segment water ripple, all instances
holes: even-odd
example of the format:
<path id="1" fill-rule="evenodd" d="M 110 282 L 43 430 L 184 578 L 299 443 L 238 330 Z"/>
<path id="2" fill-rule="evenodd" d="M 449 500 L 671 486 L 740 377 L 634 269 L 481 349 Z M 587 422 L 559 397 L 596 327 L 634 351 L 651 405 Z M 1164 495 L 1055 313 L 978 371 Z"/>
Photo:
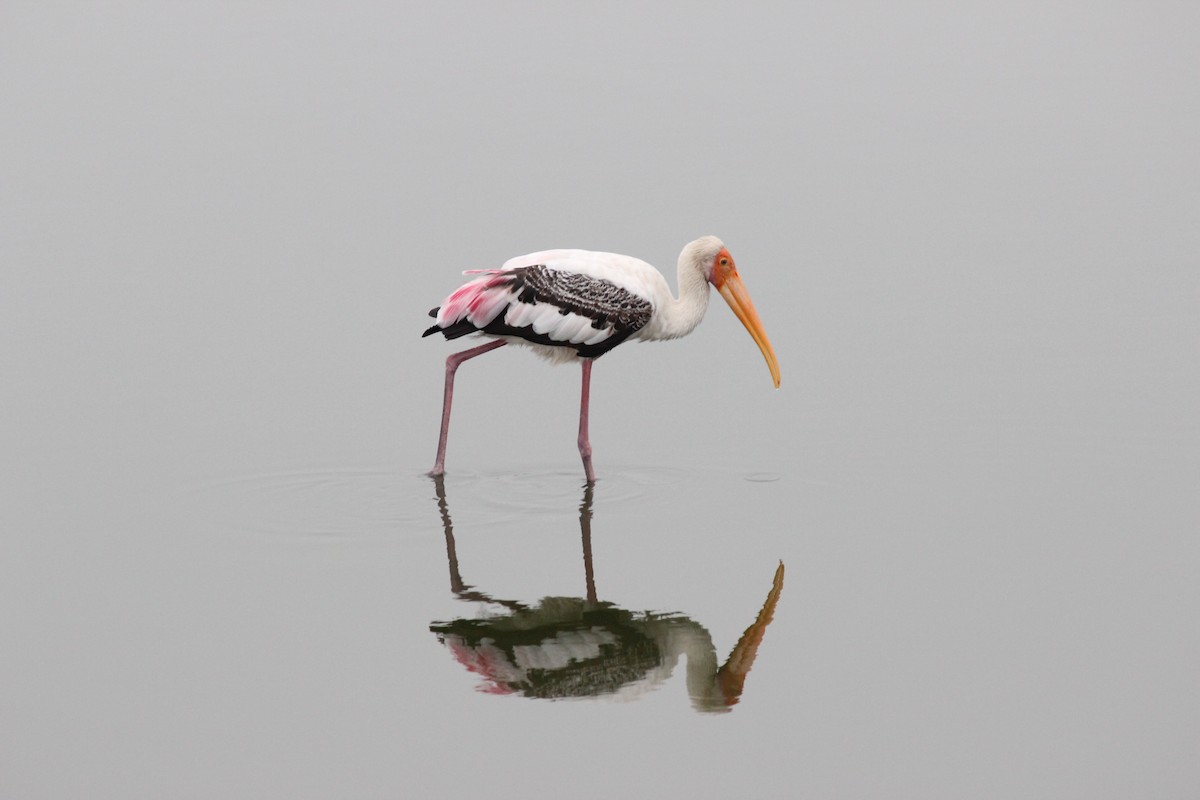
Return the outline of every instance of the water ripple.
<path id="1" fill-rule="evenodd" d="M 437 518 L 434 483 L 424 474 L 396 469 L 342 466 L 274 471 L 218 478 L 183 488 L 171 502 L 174 508 L 186 511 L 192 519 L 236 531 L 325 538 L 432 533 Z M 452 472 L 446 476 L 447 491 L 476 517 L 493 524 L 570 513 L 578 504 L 584 479 L 575 469 L 550 470 Z M 755 483 L 779 482 L 781 475 L 766 472 L 735 476 L 711 469 L 636 466 L 607 468 L 595 488 L 597 503 L 627 505 L 654 498 L 683 483 L 706 485 L 737 477 Z"/>
<path id="2" fill-rule="evenodd" d="M 564 470 L 552 471 L 450 473 L 446 479 L 447 490 L 458 496 L 470 495 L 476 508 L 486 511 L 489 519 L 497 522 L 543 515 L 558 515 L 578 504 L 583 482 L 579 470 Z M 596 485 L 596 496 L 605 502 L 625 504 L 643 499 L 659 488 L 688 480 L 692 473 L 685 469 L 644 467 L 622 468 L 607 468 Z"/>
<path id="3" fill-rule="evenodd" d="M 190 502 L 192 512 L 203 521 L 242 531 L 298 536 L 337 537 L 389 534 L 429 521 L 428 495 L 432 495 L 432 488 L 402 472 L 383 469 L 345 467 L 267 472 L 217 479 L 186 488 L 180 498 Z"/>

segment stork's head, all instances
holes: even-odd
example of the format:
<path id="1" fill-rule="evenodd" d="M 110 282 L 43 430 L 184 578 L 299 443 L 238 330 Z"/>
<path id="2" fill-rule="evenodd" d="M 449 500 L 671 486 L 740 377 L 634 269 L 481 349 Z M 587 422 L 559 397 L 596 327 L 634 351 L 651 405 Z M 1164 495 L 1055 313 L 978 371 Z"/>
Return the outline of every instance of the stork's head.
<path id="1" fill-rule="evenodd" d="M 689 260 L 702 270 L 707 280 L 716 288 L 751 335 L 765 358 L 776 388 L 780 387 L 780 369 L 772 347 L 749 295 L 742 282 L 733 258 L 721 240 L 714 236 L 705 236 L 690 243 L 684 248 L 683 258 Z"/>

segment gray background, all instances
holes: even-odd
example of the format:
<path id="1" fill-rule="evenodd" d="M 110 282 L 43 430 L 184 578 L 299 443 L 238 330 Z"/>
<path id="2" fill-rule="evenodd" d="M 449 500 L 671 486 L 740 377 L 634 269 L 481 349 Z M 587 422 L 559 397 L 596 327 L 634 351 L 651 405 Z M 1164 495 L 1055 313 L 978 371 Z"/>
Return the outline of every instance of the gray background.
<path id="1" fill-rule="evenodd" d="M 1197 588 L 1200 368 L 1198 13 L 1187 3 L 466 4 L 126 3 L 6 3 L 0 15 L 0 643 L 0 795 L 6 797 L 614 797 L 1186 797 L 1200 792 L 1200 592 Z M 429 623 L 482 612 L 450 594 L 442 524 L 430 480 L 446 344 L 417 337 L 464 268 L 492 267 L 519 253 L 560 245 L 632 253 L 673 272 L 681 245 L 712 232 L 732 249 L 781 360 L 784 387 L 776 393 L 755 346 L 721 302 L 686 341 L 621 347 L 594 370 L 592 435 L 598 473 L 593 534 L 599 595 L 626 608 L 680 611 L 708 628 L 722 659 L 761 605 L 778 559 L 788 564 L 786 587 L 740 705 L 718 718 L 692 711 L 680 675 L 636 701 L 551 702 L 486 695 L 429 631 Z M 464 579 L 495 596 L 523 600 L 584 593 L 577 515 L 582 495 L 574 434 L 579 374 L 508 348 L 463 367 L 445 483 Z"/>

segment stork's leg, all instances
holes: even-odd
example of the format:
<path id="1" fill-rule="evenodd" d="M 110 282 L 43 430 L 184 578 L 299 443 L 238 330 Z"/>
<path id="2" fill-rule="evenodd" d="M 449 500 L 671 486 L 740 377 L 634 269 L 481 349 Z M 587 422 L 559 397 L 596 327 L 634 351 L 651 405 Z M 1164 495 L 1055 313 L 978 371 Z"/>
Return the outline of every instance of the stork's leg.
<path id="1" fill-rule="evenodd" d="M 452 402 L 455 372 L 460 364 L 467 360 L 500 347 L 507 343 L 503 340 L 495 340 L 474 348 L 453 354 L 446 359 L 446 369 L 443 408 L 439 441 L 435 464 L 429 475 L 436 476 L 444 475 L 444 464 Z"/>
<path id="2" fill-rule="evenodd" d="M 590 379 L 593 360 L 585 358 L 581 360 L 582 368 L 582 383 L 578 445 L 584 468 L 586 479 L 589 484 L 594 483 L 596 479 L 592 463 L 592 452 L 588 432 L 588 426 Z"/>

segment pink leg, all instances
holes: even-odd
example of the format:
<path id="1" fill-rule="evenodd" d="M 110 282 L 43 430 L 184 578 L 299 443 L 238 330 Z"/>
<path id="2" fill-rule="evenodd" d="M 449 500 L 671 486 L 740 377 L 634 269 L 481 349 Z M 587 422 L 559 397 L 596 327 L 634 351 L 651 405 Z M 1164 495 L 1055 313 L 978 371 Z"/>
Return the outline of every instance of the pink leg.
<path id="1" fill-rule="evenodd" d="M 585 359 L 581 360 L 582 368 L 582 385 L 578 445 L 584 468 L 586 479 L 589 484 L 594 483 L 596 479 L 592 463 L 592 452 L 588 432 L 588 425 L 590 382 L 592 363 L 592 359 Z"/>
<path id="2" fill-rule="evenodd" d="M 429 474 L 436 477 L 444 474 L 444 465 L 453 393 L 454 376 L 459 365 L 465 361 L 500 347 L 507 343 L 503 340 L 496 340 L 449 356 L 446 361 L 446 369 L 443 408 L 439 441 L 435 465 Z"/>

